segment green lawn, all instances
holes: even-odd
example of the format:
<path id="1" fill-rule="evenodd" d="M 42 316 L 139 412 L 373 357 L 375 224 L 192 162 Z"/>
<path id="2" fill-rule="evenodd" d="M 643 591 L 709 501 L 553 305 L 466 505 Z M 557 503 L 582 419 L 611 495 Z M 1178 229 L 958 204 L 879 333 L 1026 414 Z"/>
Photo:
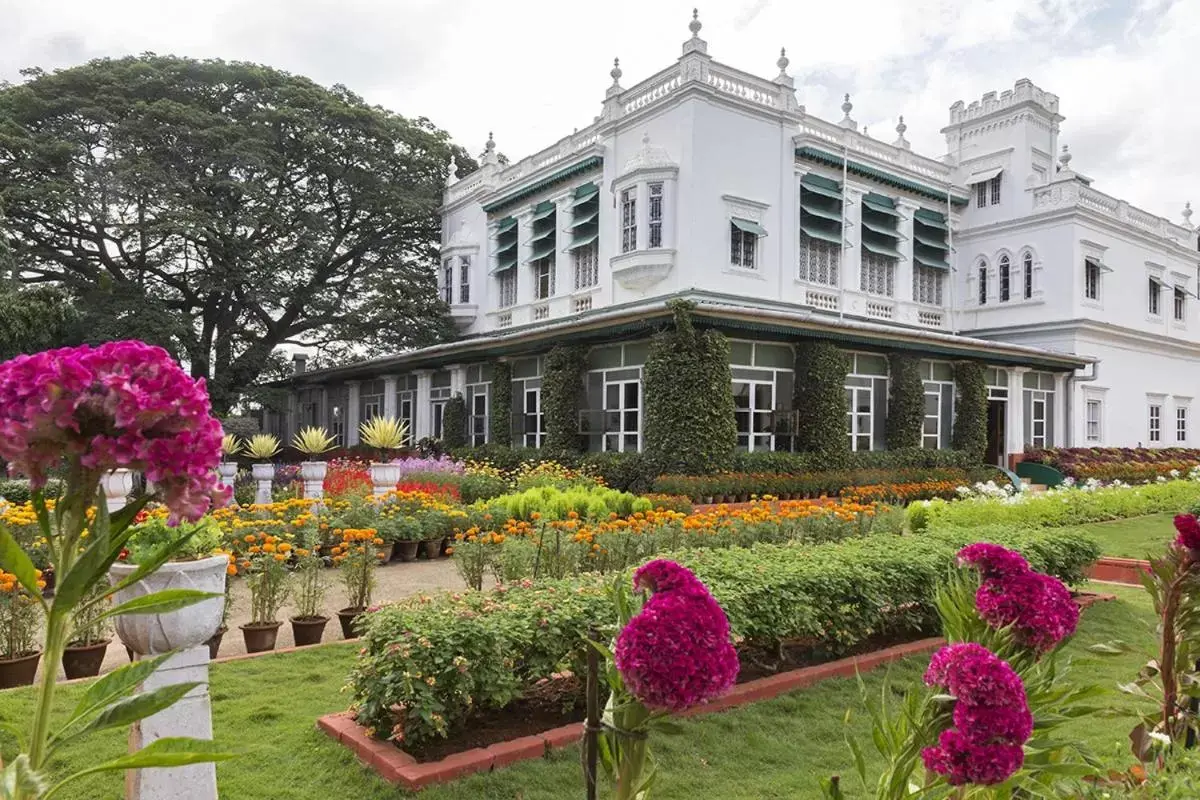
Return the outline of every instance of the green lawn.
<path id="1" fill-rule="evenodd" d="M 354 656 L 354 645 L 340 645 L 214 666 L 211 674 L 217 740 L 243 755 L 218 767 L 222 797 L 244 800 L 309 800 L 327 797 L 350 797 L 361 800 L 407 796 L 360 766 L 351 754 L 314 729 L 317 716 L 344 708 L 347 700 L 339 691 Z M 852 772 L 843 741 L 843 710 L 858 707 L 858 688 L 853 680 L 831 680 L 809 689 L 741 709 L 684 721 L 681 733 L 655 740 L 665 779 L 655 793 L 660 800 L 679 800 L 700 796 L 752 800 L 818 798 L 817 776 Z M 1090 608 L 1072 647 L 1076 680 L 1110 685 L 1131 679 L 1145 657 L 1139 653 L 1113 657 L 1095 656 L 1085 651 L 1089 645 L 1118 638 L 1143 649 L 1153 645 L 1152 616 L 1148 603 L 1139 590 L 1103 587 L 1119 594 L 1119 600 Z M 530 762 L 421 793 L 423 800 L 561 800 L 582 795 L 578 748 L 570 748 L 544 761 Z M 1113 692 L 1113 718 L 1079 722 L 1071 732 L 1115 764 L 1125 764 L 1131 699 Z M 54 767 L 59 773 L 123 752 L 126 737 L 119 731 L 65 751 Z M 111 776 L 80 783 L 60 796 L 66 800 L 105 800 L 122 797 L 122 778 Z M 22 722 L 31 703 L 28 691 L 0 692 L 0 721 Z M 922 658 L 899 663 L 889 671 L 895 685 L 912 685 L 928 663 Z M 61 706 L 75 697 L 78 687 L 64 687 Z M 877 688 L 884 673 L 867 675 L 867 683 Z M 12 754 L 13 741 L 0 738 L 6 758 Z M 855 729 L 864 734 L 863 715 L 855 715 Z"/>
<path id="2" fill-rule="evenodd" d="M 1161 555 L 1167 543 L 1174 539 L 1173 514 L 1157 514 L 1153 515 L 1107 522 L 1096 523 L 1080 526 L 1079 530 L 1092 536 L 1098 540 L 1105 555 L 1119 557 L 1145 559 L 1149 555 Z"/>

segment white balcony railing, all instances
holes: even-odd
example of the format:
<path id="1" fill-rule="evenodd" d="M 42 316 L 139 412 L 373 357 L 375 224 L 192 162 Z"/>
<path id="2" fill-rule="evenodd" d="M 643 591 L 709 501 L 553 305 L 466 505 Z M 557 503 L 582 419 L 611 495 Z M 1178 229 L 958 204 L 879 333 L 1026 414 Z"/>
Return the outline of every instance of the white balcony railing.
<path id="1" fill-rule="evenodd" d="M 1077 180 L 1061 180 L 1050 184 L 1029 189 L 1033 194 L 1033 206 L 1036 212 L 1067 208 L 1077 208 L 1089 210 L 1164 239 L 1186 244 L 1191 236 L 1191 231 L 1166 219 L 1132 206 L 1127 202 L 1111 196 L 1090 187 Z"/>

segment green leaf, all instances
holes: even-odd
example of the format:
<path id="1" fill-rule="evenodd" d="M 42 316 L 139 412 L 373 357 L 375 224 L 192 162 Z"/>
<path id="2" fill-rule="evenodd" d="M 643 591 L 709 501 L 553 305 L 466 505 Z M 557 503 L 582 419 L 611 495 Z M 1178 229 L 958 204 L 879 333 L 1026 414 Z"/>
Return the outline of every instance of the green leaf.
<path id="1" fill-rule="evenodd" d="M 1120 655 L 1127 652 L 1128 648 L 1119 642 L 1113 642 L 1109 643 L 1101 643 L 1093 645 L 1087 648 L 1090 652 L 1107 655 Z"/>
<path id="2" fill-rule="evenodd" d="M 171 652 L 148 659 L 138 660 L 117 669 L 99 678 L 90 684 L 61 731 L 67 731 L 77 723 L 126 696 L 158 669 L 160 665 L 175 653 Z"/>
<path id="3" fill-rule="evenodd" d="M 101 615 L 101 619 L 129 614 L 160 614 L 179 610 L 209 599 L 223 597 L 218 593 L 205 592 L 192 589 L 167 589 L 137 597 L 118 605 Z"/>
<path id="4" fill-rule="evenodd" d="M 109 593 L 113 594 L 136 583 L 157 570 L 164 564 L 191 538 L 196 534 L 199 528 L 189 526 L 188 531 L 154 551 L 149 557 L 142 561 L 132 573 L 113 586 Z"/>
<path id="5" fill-rule="evenodd" d="M 148 502 L 148 497 L 140 497 L 113 516 L 110 521 L 102 499 L 97 508 L 97 515 L 92 527 L 88 546 L 66 575 L 61 577 L 56 589 L 54 604 L 56 610 L 67 611 L 73 608 L 88 591 L 107 575 L 109 569 L 119 556 L 122 549 L 132 534 L 128 524 Z"/>
<path id="6" fill-rule="evenodd" d="M 174 767 L 228 760 L 235 754 L 219 751 L 213 741 L 178 737 L 170 737 L 157 740 L 138 751 L 97 766 L 82 770 L 68 777 L 50 789 L 41 800 L 48 800 L 67 784 L 84 776 L 100 772 L 162 767 Z"/>
<path id="7" fill-rule="evenodd" d="M 197 681 L 177 684 L 171 684 L 151 691 L 138 694 L 107 707 L 77 732 L 58 741 L 60 745 L 77 739 L 87 734 L 117 727 L 125 727 L 168 708 L 201 683 Z"/>
<path id="8" fill-rule="evenodd" d="M 41 593 L 37 586 L 37 578 L 36 569 L 29 557 L 16 541 L 5 526 L 0 525 L 0 568 L 16 576 L 18 581 L 30 595 L 38 599 L 44 605 Z"/>
<path id="9" fill-rule="evenodd" d="M 4 798 L 25 797 L 38 798 L 45 789 L 45 783 L 41 776 L 33 770 L 27 754 L 20 754 L 9 763 L 0 774 L 0 797 Z"/>

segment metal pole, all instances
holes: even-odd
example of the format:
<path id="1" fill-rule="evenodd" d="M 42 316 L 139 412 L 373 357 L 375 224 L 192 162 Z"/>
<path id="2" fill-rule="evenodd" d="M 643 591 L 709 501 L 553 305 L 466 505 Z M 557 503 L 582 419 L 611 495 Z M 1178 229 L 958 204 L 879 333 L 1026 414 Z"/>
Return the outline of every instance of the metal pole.
<path id="1" fill-rule="evenodd" d="M 599 665 L 598 652 L 595 647 L 589 646 L 587 659 L 586 702 L 587 710 L 584 748 L 586 792 L 587 800 L 597 800 L 598 737 L 601 727 L 599 707 Z M 598 637 L 598 631 L 589 631 L 589 640 L 596 641 Z"/>

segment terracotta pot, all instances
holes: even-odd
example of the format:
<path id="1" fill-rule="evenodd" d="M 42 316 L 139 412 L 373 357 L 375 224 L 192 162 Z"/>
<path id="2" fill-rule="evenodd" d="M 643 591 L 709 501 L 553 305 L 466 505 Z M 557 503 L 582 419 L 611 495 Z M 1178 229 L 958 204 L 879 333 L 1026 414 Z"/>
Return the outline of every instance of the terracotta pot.
<path id="1" fill-rule="evenodd" d="M 437 558 L 440 554 L 442 543 L 442 538 L 425 540 L 421 542 L 421 552 L 424 557 L 431 560 Z"/>
<path id="2" fill-rule="evenodd" d="M 394 543 L 388 543 L 378 548 L 380 555 L 379 559 L 381 563 L 387 563 L 392 559 L 395 547 Z"/>
<path id="3" fill-rule="evenodd" d="M 394 544 L 400 561 L 405 562 L 416 561 L 421 542 L 413 541 L 401 541 Z"/>
<path id="4" fill-rule="evenodd" d="M 193 589 L 210 593 L 216 596 L 179 610 L 161 614 L 130 614 L 117 617 L 114 622 L 117 634 L 123 643 L 137 654 L 155 655 L 205 644 L 221 625 L 228 564 L 228 556 L 220 555 L 195 561 L 169 562 L 138 582 L 116 593 L 113 599 L 115 604 L 167 589 Z M 109 570 L 110 582 L 115 585 L 138 569 L 134 564 L 115 563 Z"/>
<path id="5" fill-rule="evenodd" d="M 15 687 L 33 685 L 41 655 L 41 651 L 22 655 L 12 659 L 0 659 L 0 689 L 6 689 Z"/>
<path id="6" fill-rule="evenodd" d="M 308 646 L 320 643 L 323 637 L 323 631 L 330 618 L 323 616 L 301 618 L 293 616 L 290 620 L 293 632 L 295 646 Z"/>
<path id="7" fill-rule="evenodd" d="M 206 643 L 209 649 L 209 654 L 210 660 L 217 659 L 221 643 L 224 635 L 227 631 L 227 627 L 222 625 L 213 636 L 208 639 Z"/>
<path id="8" fill-rule="evenodd" d="M 100 642 L 91 644 L 65 647 L 62 657 L 62 664 L 67 679 L 74 679 L 94 676 L 99 674 L 108 647 L 112 639 L 106 639 Z"/>
<path id="9" fill-rule="evenodd" d="M 270 622 L 239 626 L 243 633 L 247 653 L 253 653 L 269 651 L 275 649 L 278 631 L 282 624 L 281 622 Z"/>
<path id="10" fill-rule="evenodd" d="M 345 608 L 337 611 L 340 622 L 344 639 L 352 639 L 357 638 L 358 634 L 354 629 L 354 622 L 363 614 L 364 608 Z"/>

